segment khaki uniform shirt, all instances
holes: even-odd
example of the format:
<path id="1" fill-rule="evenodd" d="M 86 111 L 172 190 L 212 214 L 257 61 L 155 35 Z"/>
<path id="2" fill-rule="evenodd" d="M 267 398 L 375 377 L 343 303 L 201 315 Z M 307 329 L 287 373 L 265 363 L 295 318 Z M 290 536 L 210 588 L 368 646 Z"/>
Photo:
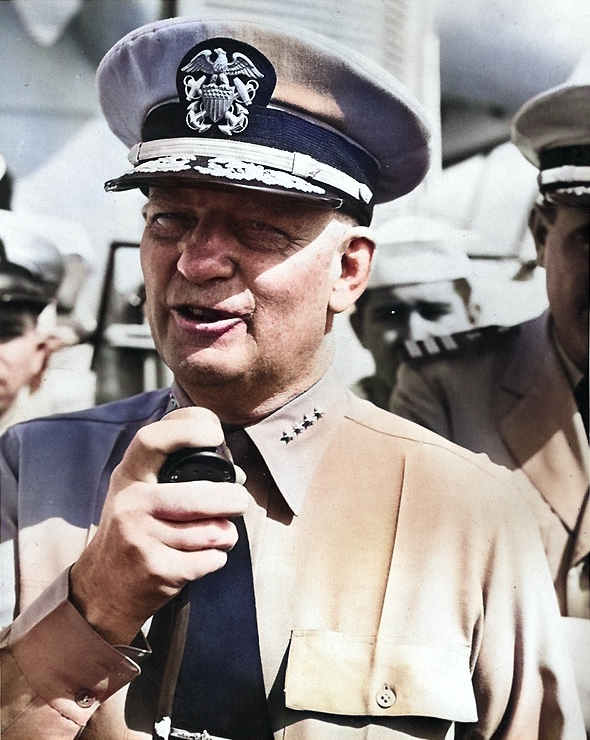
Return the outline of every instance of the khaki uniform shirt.
<path id="1" fill-rule="evenodd" d="M 566 366 L 552 338 L 549 312 L 516 327 L 501 343 L 479 347 L 474 351 L 402 365 L 390 405 L 391 410 L 473 451 L 486 453 L 492 461 L 512 469 L 518 488 L 538 522 L 564 620 L 562 625 L 568 636 L 586 716 L 587 729 L 590 737 L 590 670 L 587 657 L 590 652 L 590 594 L 588 588 L 588 559 L 590 551 L 590 508 L 588 504 L 589 467 L 588 442 L 572 390 L 572 370 Z"/>
<path id="2" fill-rule="evenodd" d="M 320 383 L 246 431 L 261 455 L 246 484 L 254 497 L 245 517 L 251 545 L 263 670 L 276 740 L 328 740 L 410 738 L 511 738 L 515 740 L 584 738 L 584 731 L 570 667 L 560 641 L 556 600 L 535 522 L 506 485 L 505 471 L 439 437 L 355 397 L 330 373 Z M 17 618 L 5 632 L 4 738 L 87 738 L 144 740 L 150 736 L 152 716 L 134 724 L 125 708 L 127 684 L 139 670 L 132 658 L 102 641 L 67 600 L 67 568 L 83 549 L 97 519 L 110 473 L 138 426 L 163 415 L 169 397 L 158 393 L 59 420 L 33 423 L 12 431 L 3 441 L 2 486 L 7 493 L 5 526 L 8 570 L 15 569 Z M 85 448 L 87 457 L 74 473 L 65 465 Z M 66 437 L 71 448 L 58 460 L 52 459 Z M 42 460 L 32 449 L 43 439 L 47 445 Z"/>

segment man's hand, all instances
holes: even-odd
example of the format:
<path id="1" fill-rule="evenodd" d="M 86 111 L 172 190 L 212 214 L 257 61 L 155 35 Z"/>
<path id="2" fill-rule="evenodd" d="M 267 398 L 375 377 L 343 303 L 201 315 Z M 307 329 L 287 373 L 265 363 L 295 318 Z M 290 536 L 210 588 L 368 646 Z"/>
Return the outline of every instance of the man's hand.
<path id="1" fill-rule="evenodd" d="M 113 472 L 99 525 L 95 536 L 71 570 L 71 599 L 86 619 L 110 644 L 129 644 L 145 621 L 181 590 L 184 585 L 222 567 L 237 539 L 236 527 L 228 519 L 243 514 L 251 498 L 241 484 L 200 481 L 181 483 L 157 483 L 157 475 L 168 454 L 182 447 L 216 447 L 224 441 L 219 419 L 211 412 L 200 407 L 175 410 L 160 421 L 142 428 L 134 438 L 121 462 Z"/>

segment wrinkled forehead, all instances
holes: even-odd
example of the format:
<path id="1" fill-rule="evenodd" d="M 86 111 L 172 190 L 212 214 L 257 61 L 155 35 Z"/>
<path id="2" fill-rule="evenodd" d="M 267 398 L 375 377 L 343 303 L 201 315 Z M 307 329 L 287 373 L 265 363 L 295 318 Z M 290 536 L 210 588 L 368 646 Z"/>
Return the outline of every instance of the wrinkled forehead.
<path id="1" fill-rule="evenodd" d="M 242 189 L 238 187 L 218 185 L 201 186 L 182 188 L 159 186 L 150 188 L 147 201 L 143 208 L 144 218 L 148 219 L 161 210 L 185 212 L 197 221 L 200 217 L 211 216 L 220 222 L 267 221 L 273 224 L 297 231 L 311 233 L 325 229 L 331 222 L 341 226 L 341 232 L 359 223 L 356 219 L 342 211 L 331 209 L 320 204 L 270 192 L 261 192 L 248 188 Z"/>

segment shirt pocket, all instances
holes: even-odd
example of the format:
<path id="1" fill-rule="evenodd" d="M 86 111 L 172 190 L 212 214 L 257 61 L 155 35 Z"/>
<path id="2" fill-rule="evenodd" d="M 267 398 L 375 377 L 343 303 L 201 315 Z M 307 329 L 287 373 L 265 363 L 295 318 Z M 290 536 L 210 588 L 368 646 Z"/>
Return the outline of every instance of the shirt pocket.
<path id="1" fill-rule="evenodd" d="M 439 718 L 455 722 L 477 722 L 477 712 L 469 665 L 469 649 L 465 646 L 451 646 L 424 644 L 413 638 L 387 638 L 349 634 L 324 630 L 299 630 L 293 632 L 289 651 L 285 681 L 285 704 L 290 709 L 339 715 L 391 718 L 406 716 Z"/>

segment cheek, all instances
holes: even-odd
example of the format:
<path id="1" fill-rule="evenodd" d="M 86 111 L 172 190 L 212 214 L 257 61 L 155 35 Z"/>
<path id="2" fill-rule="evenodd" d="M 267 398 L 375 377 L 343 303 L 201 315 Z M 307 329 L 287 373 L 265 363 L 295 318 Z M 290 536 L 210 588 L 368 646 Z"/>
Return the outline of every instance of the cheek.
<path id="1" fill-rule="evenodd" d="M 466 311 L 462 308 L 457 308 L 457 310 L 446 315 L 434 322 L 433 330 L 440 334 L 448 334 L 456 331 L 460 331 L 469 326 L 469 321 Z"/>
<path id="2" fill-rule="evenodd" d="M 24 336 L 5 343 L 0 346 L 0 363 L 3 367 L 15 372 L 27 367 L 31 363 L 35 353 L 35 343 L 31 341 L 28 337 Z"/>
<path id="3" fill-rule="evenodd" d="M 252 284 L 259 306 L 271 304 L 281 313 L 296 311 L 312 314 L 317 310 L 326 311 L 334 281 L 331 255 L 323 253 L 309 253 L 303 250 L 291 258 L 267 270 L 258 273 Z"/>
<path id="4" fill-rule="evenodd" d="M 0 357 L 0 377 L 7 386 L 13 388 L 17 388 L 24 384 L 29 382 L 34 373 L 35 369 L 34 365 L 35 355 L 29 352 L 25 353 L 21 352 L 9 352 Z"/>
<path id="5" fill-rule="evenodd" d="M 169 279 L 170 275 L 176 271 L 176 266 L 179 256 L 175 247 L 170 245 L 161 245 L 153 243 L 144 237 L 140 244 L 140 259 L 142 271 L 146 281 L 154 284 Z"/>
<path id="6" fill-rule="evenodd" d="M 148 315 L 153 311 L 155 307 L 165 297 L 165 290 L 172 280 L 176 270 L 176 258 L 172 253 L 165 250 L 145 249 L 142 248 L 141 254 L 141 266 L 146 294 L 146 303 L 145 307 Z"/>
<path id="7" fill-rule="evenodd" d="M 388 327 L 381 332 L 379 332 L 377 336 L 384 346 L 390 347 L 398 342 L 400 335 L 400 329 L 392 327 Z"/>
<path id="8" fill-rule="evenodd" d="M 280 336 L 287 340 L 292 333 L 299 326 L 309 321 L 310 323 L 316 318 L 316 312 L 314 308 L 314 299 L 309 295 L 309 291 L 304 291 L 286 286 L 282 289 L 280 285 L 275 283 L 270 287 L 257 285 L 254 291 L 256 309 L 255 313 L 257 326 L 270 326 L 280 329 Z"/>
<path id="9" fill-rule="evenodd" d="M 576 273 L 573 265 L 568 265 L 565 261 L 554 255 L 550 252 L 545 264 L 547 293 L 551 304 L 567 304 L 571 302 L 575 302 L 575 296 L 580 293 L 580 288 L 582 284 L 580 272 Z"/>
<path id="10" fill-rule="evenodd" d="M 155 260 L 152 252 L 142 250 L 141 255 L 141 263 L 142 273 L 144 277 L 144 282 L 147 290 L 149 291 L 151 286 L 157 283 L 159 277 L 159 273 L 157 269 L 157 260 Z"/>
<path id="11" fill-rule="evenodd" d="M 140 251 L 140 259 L 141 269 L 143 277 L 145 290 L 148 296 L 151 292 L 151 287 L 154 280 L 152 255 L 142 244 Z"/>

